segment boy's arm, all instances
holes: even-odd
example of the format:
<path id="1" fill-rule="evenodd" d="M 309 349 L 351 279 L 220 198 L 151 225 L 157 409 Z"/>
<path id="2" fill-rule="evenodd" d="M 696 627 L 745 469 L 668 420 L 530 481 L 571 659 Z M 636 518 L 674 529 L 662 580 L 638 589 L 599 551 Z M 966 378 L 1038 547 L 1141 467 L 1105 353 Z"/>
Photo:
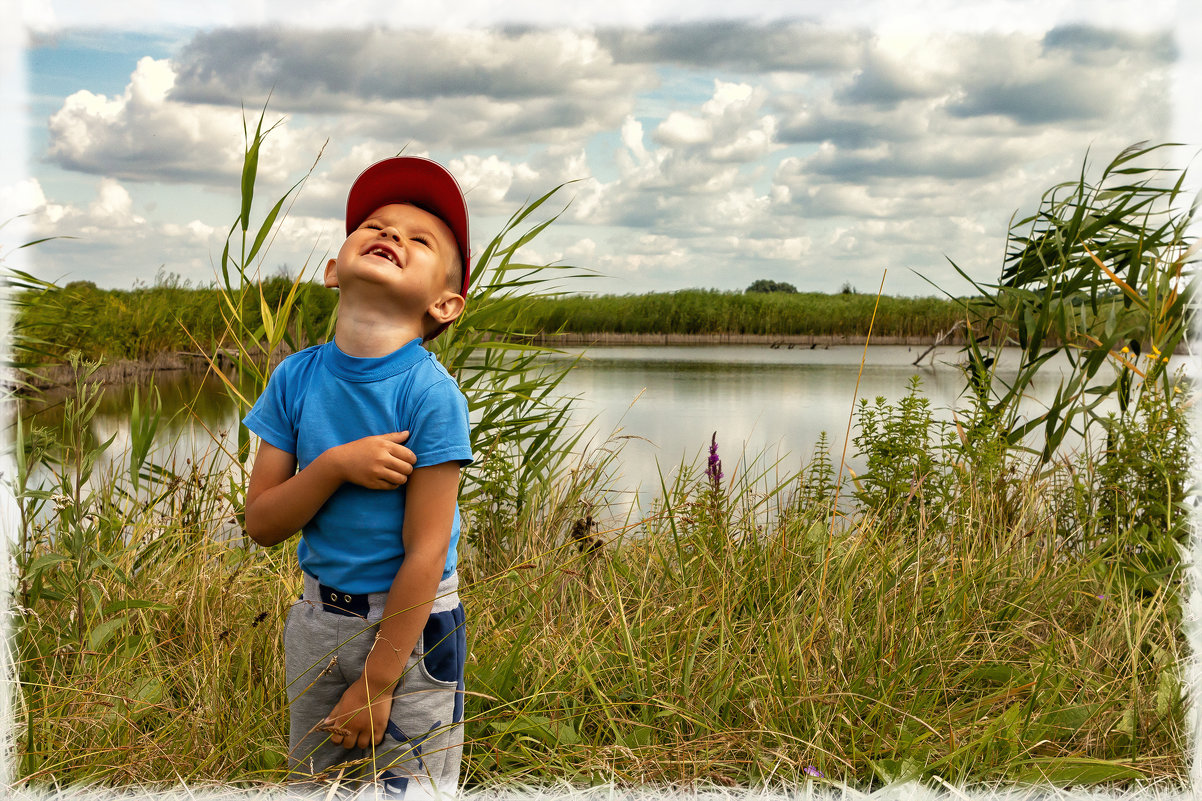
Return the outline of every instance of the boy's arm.
<path id="1" fill-rule="evenodd" d="M 404 560 L 390 588 L 377 639 L 366 661 L 362 675 L 345 692 L 323 723 L 323 728 L 331 732 L 331 741 L 347 748 L 364 748 L 382 741 L 392 706 L 392 692 L 405 670 L 407 662 L 428 619 L 445 565 L 457 497 L 460 467 L 457 461 L 415 469 L 409 477 L 403 526 Z"/>
<path id="2" fill-rule="evenodd" d="M 328 449 L 297 473 L 295 455 L 261 440 L 246 495 L 245 522 L 248 535 L 260 545 L 269 546 L 287 539 L 306 525 L 341 484 L 351 482 L 371 489 L 392 490 L 406 482 L 416 457 L 405 445 L 409 431 L 367 437 Z"/>

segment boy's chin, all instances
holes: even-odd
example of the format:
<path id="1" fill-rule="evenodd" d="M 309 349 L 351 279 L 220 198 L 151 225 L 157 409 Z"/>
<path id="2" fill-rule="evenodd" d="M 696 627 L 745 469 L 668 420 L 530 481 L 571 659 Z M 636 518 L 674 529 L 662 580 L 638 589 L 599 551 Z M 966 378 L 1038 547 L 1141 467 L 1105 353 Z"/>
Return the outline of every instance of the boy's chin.
<path id="1" fill-rule="evenodd" d="M 338 278 L 341 284 L 353 283 L 365 283 L 373 285 L 387 285 L 397 281 L 400 276 L 400 269 L 394 265 L 370 264 L 372 265 L 360 266 L 356 269 L 347 271 Z"/>
<path id="2" fill-rule="evenodd" d="M 392 298 L 401 303 L 415 305 L 415 301 L 410 297 L 411 291 L 395 274 L 382 271 L 363 271 L 340 281 L 343 298 L 350 294 L 357 296 L 362 295 L 365 299 L 382 301 Z"/>

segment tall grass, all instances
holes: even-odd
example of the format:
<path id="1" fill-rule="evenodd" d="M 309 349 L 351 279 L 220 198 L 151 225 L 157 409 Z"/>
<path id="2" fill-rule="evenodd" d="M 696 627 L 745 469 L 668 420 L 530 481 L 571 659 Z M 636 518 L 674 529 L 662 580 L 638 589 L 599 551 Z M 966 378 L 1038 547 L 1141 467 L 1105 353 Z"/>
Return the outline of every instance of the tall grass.
<path id="1" fill-rule="evenodd" d="M 831 518 L 831 463 L 822 459 L 796 476 L 726 464 L 729 482 L 684 469 L 642 521 L 602 526 L 602 547 L 581 546 L 571 532 L 605 459 L 577 463 L 576 482 L 537 490 L 495 553 L 468 548 L 460 565 L 472 622 L 468 672 L 466 780 L 469 786 L 553 782 L 687 785 L 806 781 L 815 775 L 865 789 L 905 776 L 958 783 L 1184 779 L 1186 758 L 1180 667 L 1183 654 L 1176 572 L 1151 585 L 1141 580 L 1138 512 L 1089 516 L 1089 499 L 1118 489 L 1084 460 L 1042 472 L 1004 454 L 969 471 L 958 435 L 932 424 L 926 431 L 927 466 L 917 485 L 901 486 L 883 475 L 860 476 L 864 502 Z M 258 549 L 241 544 L 225 484 L 231 476 L 200 455 L 187 465 L 151 470 L 129 463 L 78 491 L 74 483 L 21 493 L 29 530 L 21 561 L 19 775 L 30 784 L 211 782 L 274 785 L 284 779 L 285 715 L 279 628 L 299 581 L 290 548 Z M 906 462 L 922 443 L 893 434 L 873 440 L 866 461 L 890 452 Z M 86 465 L 97 444 L 55 455 L 32 453 L 29 458 Z M 1159 412 L 1181 438 L 1185 414 L 1162 398 Z M 489 525 L 487 506 L 466 506 L 467 530 Z M 1187 466 L 1147 454 L 1142 465 L 1181 475 Z M 900 403 L 876 408 L 877 419 L 915 419 Z M 134 471 L 150 489 L 135 499 L 129 489 Z"/>
<path id="2" fill-rule="evenodd" d="M 898 526 L 890 506 L 861 507 L 853 522 L 832 525 L 826 504 L 799 504 L 800 480 L 741 480 L 722 488 L 724 504 L 715 505 L 706 480 L 680 482 L 663 498 L 660 510 L 602 552 L 580 557 L 567 549 L 529 554 L 530 570 L 507 573 L 476 634 L 475 685 L 488 697 L 477 703 L 469 780 L 543 783 L 556 776 L 578 783 L 728 784 L 801 783 L 816 774 L 864 789 L 905 778 L 942 779 L 961 785 L 986 782 L 1085 783 L 1126 779 L 1182 779 L 1186 770 L 1179 662 L 1183 647 L 1172 583 L 1142 594 L 1114 562 L 1093 549 L 1070 547 L 1058 527 L 1054 483 L 1070 476 L 1036 478 L 1011 464 L 952 488 L 955 515 L 943 511 L 944 498 L 929 497 L 916 525 Z M 921 507 L 926 492 L 919 489 L 908 502 Z M 1013 489 L 1004 496 L 993 490 L 999 480 Z M 776 513 L 764 523 L 763 505 Z"/>

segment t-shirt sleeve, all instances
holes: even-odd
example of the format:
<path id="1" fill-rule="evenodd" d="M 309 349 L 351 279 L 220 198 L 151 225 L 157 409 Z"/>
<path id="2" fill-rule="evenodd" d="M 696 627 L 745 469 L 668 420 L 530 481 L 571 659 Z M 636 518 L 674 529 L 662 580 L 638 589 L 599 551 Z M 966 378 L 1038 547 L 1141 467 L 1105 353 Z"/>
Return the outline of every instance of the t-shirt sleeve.
<path id="1" fill-rule="evenodd" d="M 449 378 L 435 383 L 424 392 L 411 417 L 410 434 L 406 446 L 413 450 L 417 458 L 415 466 L 419 468 L 451 461 L 458 461 L 461 466 L 473 462 L 470 437 L 470 426 L 466 399 L 454 381 Z"/>
<path id="2" fill-rule="evenodd" d="M 248 429 L 270 445 L 292 454 L 297 453 L 297 430 L 289 414 L 289 376 L 288 361 L 284 360 L 273 372 L 269 379 L 267 387 L 243 420 Z"/>

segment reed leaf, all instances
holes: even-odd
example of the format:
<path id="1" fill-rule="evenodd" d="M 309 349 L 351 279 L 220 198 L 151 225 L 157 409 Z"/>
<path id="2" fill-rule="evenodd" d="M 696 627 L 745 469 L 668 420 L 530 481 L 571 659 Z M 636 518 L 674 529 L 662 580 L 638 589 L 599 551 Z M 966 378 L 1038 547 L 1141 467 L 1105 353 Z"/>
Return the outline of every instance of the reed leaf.
<path id="1" fill-rule="evenodd" d="M 1005 427 L 1009 441 L 1017 444 L 1040 427 L 1046 432 L 1038 449 L 1040 461 L 1048 463 L 1079 415 L 1086 427 L 1102 422 L 1096 410 L 1102 398 L 1116 395 L 1125 409 L 1133 384 L 1122 370 L 1135 368 L 1143 382 L 1168 381 L 1163 365 L 1189 329 L 1189 306 L 1181 301 L 1192 296 L 1191 239 L 1188 230 L 1196 209 L 1179 206 L 1185 170 L 1141 165 L 1165 145 L 1135 145 L 1120 152 L 1103 170 L 1096 182 L 1089 178 L 1087 160 L 1077 181 L 1055 186 L 1044 194 L 1037 213 L 1012 223 L 1003 270 L 996 285 L 974 284 L 983 295 L 970 309 L 978 332 L 1001 331 L 988 357 L 976 342 L 965 345 L 972 395 L 983 402 L 980 412 Z M 1068 359 L 1071 371 L 1052 406 L 1031 420 L 1021 421 L 1017 403 L 1046 362 L 1058 354 Z M 998 381 L 989 366 L 995 362 L 998 347 L 1014 341 L 1024 354 L 1014 381 Z M 1156 357 L 1144 372 L 1115 351 L 1125 342 L 1140 343 Z M 1118 374 L 1109 379 L 1100 372 L 1106 362 L 1118 363 Z M 1086 391 L 1096 396 L 1092 402 L 1084 402 Z"/>

